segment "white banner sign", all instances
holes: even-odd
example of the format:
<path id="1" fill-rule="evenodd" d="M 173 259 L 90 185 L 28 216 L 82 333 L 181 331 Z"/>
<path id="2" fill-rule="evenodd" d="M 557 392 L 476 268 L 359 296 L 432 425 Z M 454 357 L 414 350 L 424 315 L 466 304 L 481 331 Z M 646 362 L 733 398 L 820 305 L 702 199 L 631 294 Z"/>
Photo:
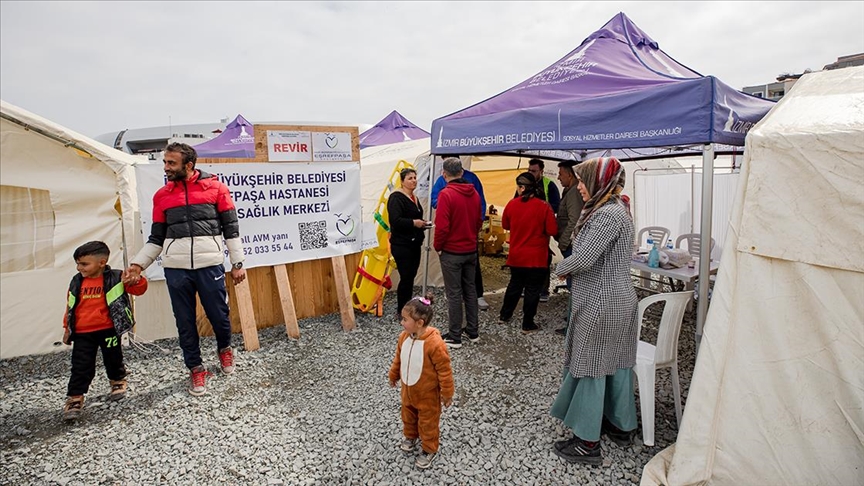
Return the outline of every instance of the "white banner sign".
<path id="1" fill-rule="evenodd" d="M 360 167 L 358 162 L 340 163 L 279 164 L 257 163 L 223 164 L 197 164 L 196 168 L 215 175 L 228 186 L 237 211 L 245 257 L 244 268 L 250 268 L 340 256 L 361 251 Z M 137 186 L 144 241 L 149 237 L 152 220 L 152 196 L 165 182 L 162 164 L 136 165 Z M 152 280 L 164 279 L 160 258 L 147 269 L 147 277 Z M 226 250 L 225 267 L 229 268 Z"/>
<path id="2" fill-rule="evenodd" d="M 310 131 L 273 131 L 267 130 L 267 136 L 269 161 L 279 162 L 283 161 L 298 162 L 307 162 L 312 161 L 312 136 Z M 352 160 L 350 157 L 346 160 Z"/>
<path id="3" fill-rule="evenodd" d="M 313 156 L 313 161 L 319 161 L 323 162 L 334 161 L 351 161 L 352 157 L 351 134 L 347 132 L 315 132 L 312 134 Z"/>

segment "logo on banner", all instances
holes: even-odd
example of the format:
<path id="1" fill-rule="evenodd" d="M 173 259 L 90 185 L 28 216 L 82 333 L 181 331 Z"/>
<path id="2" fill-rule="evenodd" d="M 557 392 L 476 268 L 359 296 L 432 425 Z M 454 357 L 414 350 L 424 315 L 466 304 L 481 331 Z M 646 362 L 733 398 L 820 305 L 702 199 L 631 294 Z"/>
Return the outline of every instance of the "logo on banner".
<path id="1" fill-rule="evenodd" d="M 340 213 L 336 213 L 335 215 L 337 219 L 336 230 L 341 234 L 346 237 L 350 236 L 354 232 L 355 226 L 352 216 L 350 214 L 343 218 Z"/>
<path id="2" fill-rule="evenodd" d="M 335 135 L 328 133 L 327 132 L 325 140 L 325 143 L 328 147 L 332 149 L 337 147 L 338 143 L 338 139 Z"/>
<path id="3" fill-rule="evenodd" d="M 349 214 L 347 214 L 343 217 L 342 213 L 335 213 L 334 215 L 336 219 L 336 229 L 342 236 L 342 238 L 338 238 L 334 243 L 337 244 L 353 243 L 357 241 L 356 238 L 351 236 L 354 232 L 355 228 L 355 223 L 353 217 Z"/>
<path id="4" fill-rule="evenodd" d="M 597 41 L 593 39 L 567 59 L 537 74 L 526 85 L 514 89 L 513 91 L 539 86 L 560 84 L 588 75 L 593 67 L 598 65 L 598 63 L 584 59 L 585 52 Z"/>
<path id="5" fill-rule="evenodd" d="M 231 144 L 237 144 L 254 143 L 254 138 L 246 132 L 246 127 L 241 125 L 241 133 L 236 138 L 230 139 Z"/>
<path id="6" fill-rule="evenodd" d="M 722 106 L 730 111 L 722 131 L 742 134 L 746 134 L 756 123 L 743 120 L 727 103 L 727 99 L 724 95 Z"/>

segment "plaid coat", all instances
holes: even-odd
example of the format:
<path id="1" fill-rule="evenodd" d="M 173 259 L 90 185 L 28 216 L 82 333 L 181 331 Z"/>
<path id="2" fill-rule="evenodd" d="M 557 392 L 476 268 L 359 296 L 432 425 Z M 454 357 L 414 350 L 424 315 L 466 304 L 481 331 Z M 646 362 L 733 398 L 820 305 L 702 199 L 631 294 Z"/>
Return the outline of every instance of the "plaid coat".
<path id="1" fill-rule="evenodd" d="M 572 311 L 565 349 L 565 366 L 574 378 L 589 377 L 601 377 L 613 374 L 619 369 L 635 366 L 637 343 L 637 299 L 630 276 L 630 263 L 634 238 L 633 224 L 625 208 L 618 204 L 611 202 L 597 209 L 573 239 L 573 254 L 559 263 L 556 269 L 556 275 L 572 275 L 571 297 Z"/>

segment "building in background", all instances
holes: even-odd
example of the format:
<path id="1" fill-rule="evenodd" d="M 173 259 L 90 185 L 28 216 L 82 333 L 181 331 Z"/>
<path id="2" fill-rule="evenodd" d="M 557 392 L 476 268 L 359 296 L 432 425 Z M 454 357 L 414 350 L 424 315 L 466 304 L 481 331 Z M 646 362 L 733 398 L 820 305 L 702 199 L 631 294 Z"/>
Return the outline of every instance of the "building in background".
<path id="1" fill-rule="evenodd" d="M 799 78 L 805 74 L 812 72 L 809 68 L 802 73 L 798 74 L 792 74 L 786 73 L 779 75 L 774 83 L 744 87 L 741 91 L 758 97 L 778 101 L 788 92 Z M 824 66 L 822 70 L 830 70 L 856 66 L 864 65 L 864 52 L 857 54 L 838 57 L 837 61 Z"/>

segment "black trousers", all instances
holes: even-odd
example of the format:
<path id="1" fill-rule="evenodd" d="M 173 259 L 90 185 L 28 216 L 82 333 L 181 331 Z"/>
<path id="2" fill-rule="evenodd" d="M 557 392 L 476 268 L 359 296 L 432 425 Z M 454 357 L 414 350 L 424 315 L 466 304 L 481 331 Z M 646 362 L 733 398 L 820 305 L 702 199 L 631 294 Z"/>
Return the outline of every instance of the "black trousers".
<path id="1" fill-rule="evenodd" d="M 553 253 L 551 249 L 548 252 L 547 265 L 542 286 L 541 287 L 541 295 L 549 295 L 550 279 L 551 269 L 551 265 L 553 257 Z"/>
<path id="2" fill-rule="evenodd" d="M 421 245 L 400 245 L 391 245 L 391 253 L 395 261 L 400 277 L 397 289 L 397 315 L 401 315 L 402 307 L 412 298 L 414 282 L 418 271 L 421 260 Z"/>
<path id="3" fill-rule="evenodd" d="M 524 288 L 523 312 L 522 329 L 532 328 L 539 303 L 539 298 L 544 276 L 547 270 L 543 268 L 510 267 L 511 277 L 505 292 L 502 308 L 499 316 L 501 320 L 509 321 L 512 317 Z"/>
<path id="4" fill-rule="evenodd" d="M 475 286 L 477 297 L 478 299 L 484 296 L 484 290 L 482 276 L 480 261 L 479 245 L 478 247 L 476 267 L 475 272 Z"/>
<path id="5" fill-rule="evenodd" d="M 127 374 L 123 361 L 122 346 L 114 328 L 105 330 L 86 333 L 74 333 L 73 338 L 73 344 L 71 360 L 71 374 L 67 390 L 67 396 L 76 396 L 86 394 L 95 375 L 96 358 L 97 352 L 100 348 L 107 376 L 111 380 L 123 380 Z"/>
<path id="6" fill-rule="evenodd" d="M 165 268 L 164 272 L 177 327 L 180 346 L 183 353 L 184 363 L 190 370 L 202 364 L 196 312 L 197 308 L 196 293 L 200 300 L 205 313 L 211 324 L 217 341 L 217 351 L 231 346 L 232 335 L 229 314 L 228 296 L 225 284 L 225 272 L 223 264 L 192 270 L 187 269 Z"/>

